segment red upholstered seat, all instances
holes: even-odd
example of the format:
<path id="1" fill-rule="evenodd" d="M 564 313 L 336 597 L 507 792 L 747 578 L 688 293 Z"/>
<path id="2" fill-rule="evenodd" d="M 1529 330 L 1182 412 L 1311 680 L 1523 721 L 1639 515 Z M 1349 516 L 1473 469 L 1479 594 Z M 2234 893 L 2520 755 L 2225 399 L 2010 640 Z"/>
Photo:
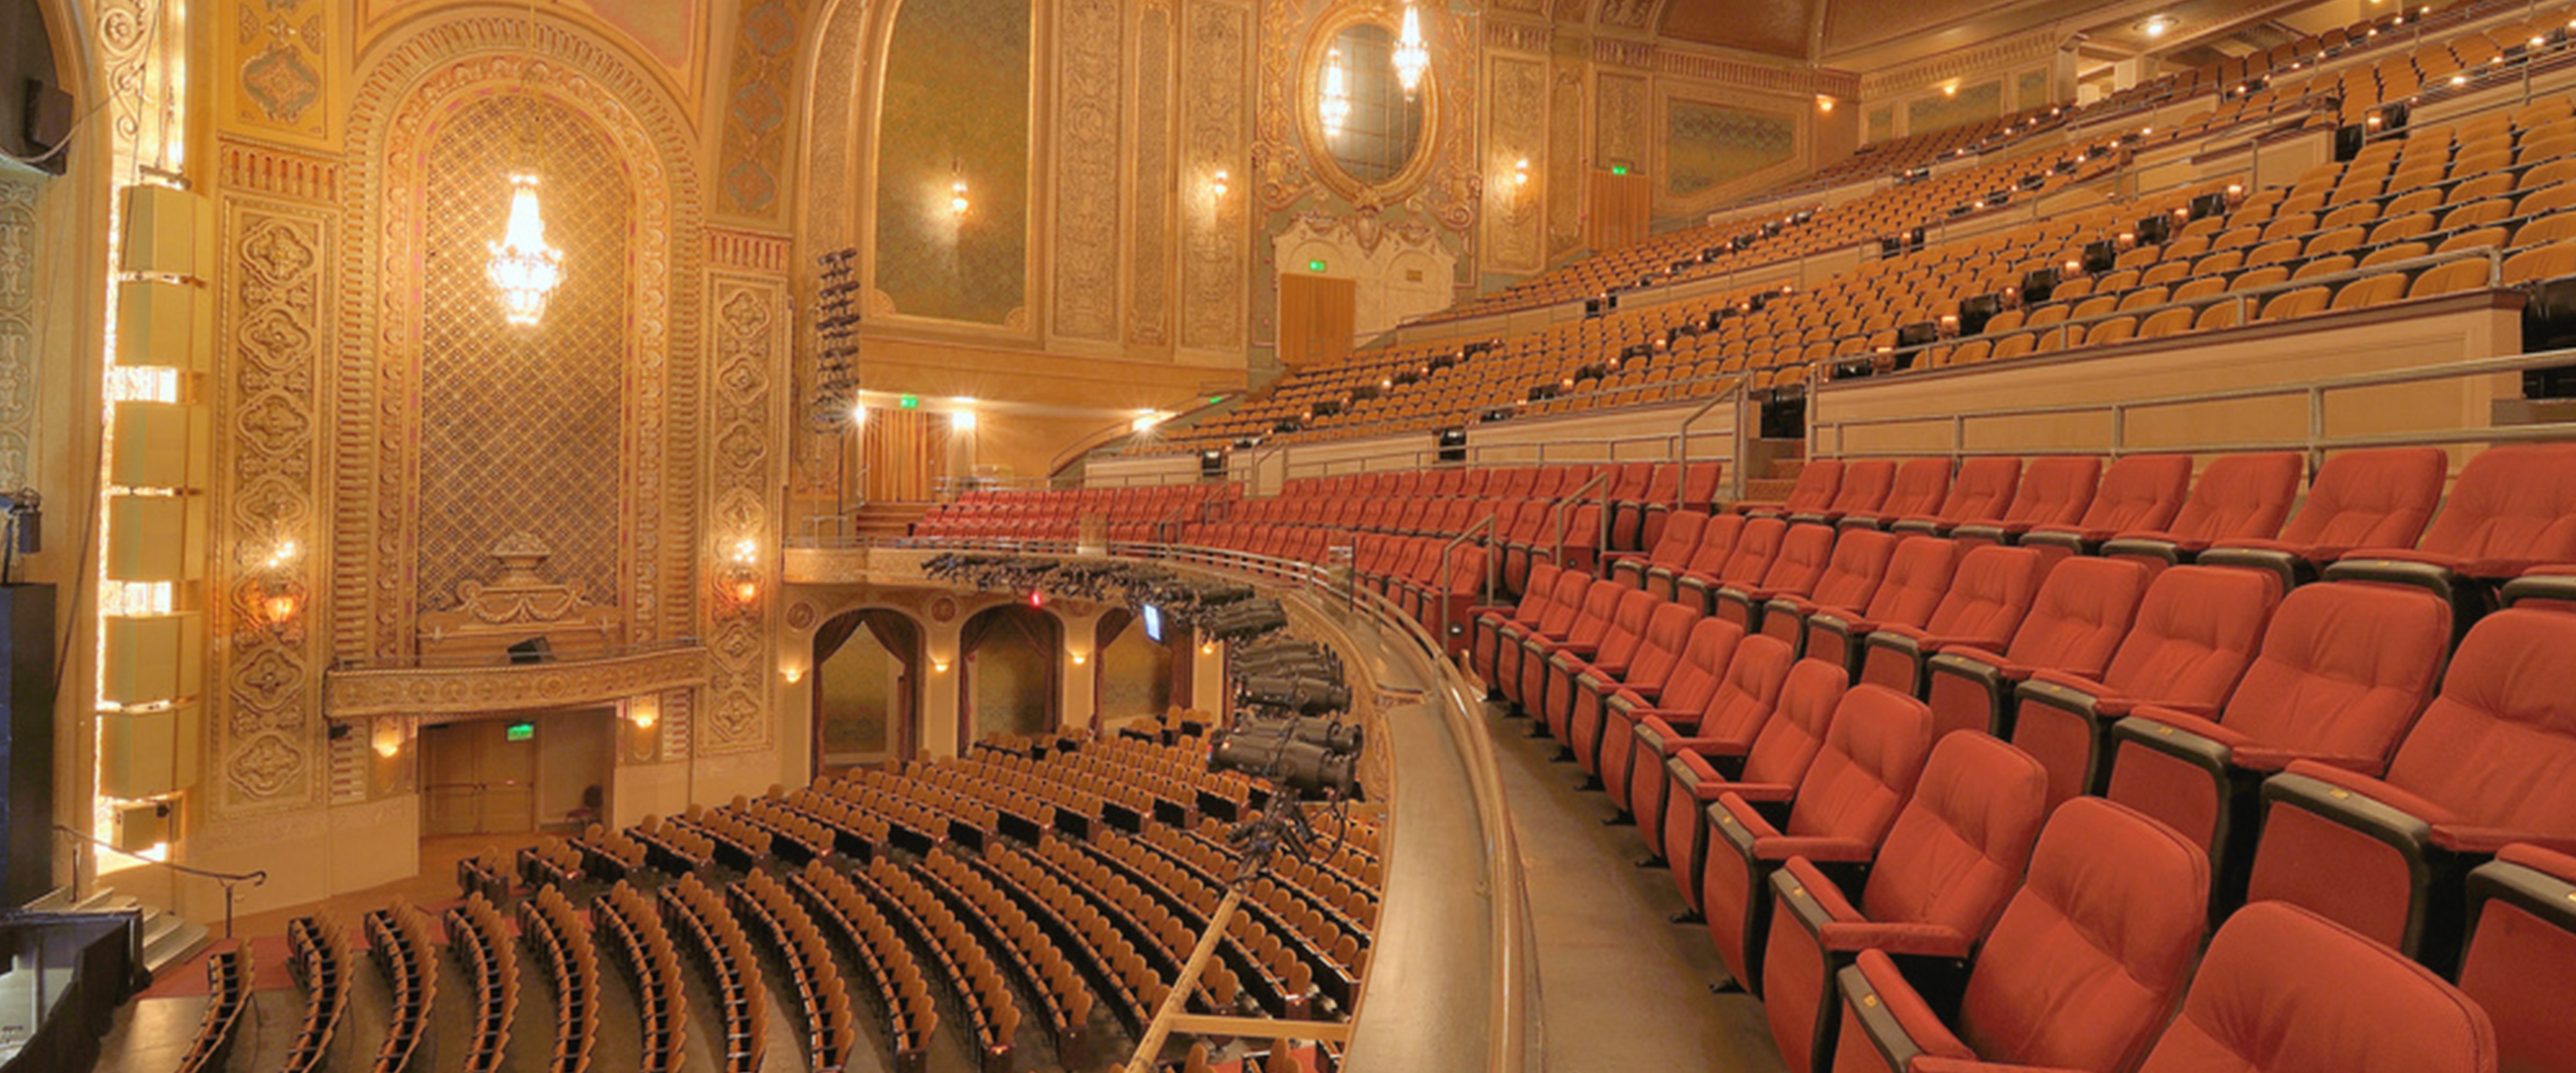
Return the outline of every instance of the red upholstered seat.
<path id="1" fill-rule="evenodd" d="M 1548 676 L 1548 658 L 1558 650 L 1570 647 L 1587 656 L 1592 653 L 1608 630 L 1610 618 L 1626 590 L 1612 582 L 1589 579 L 1583 596 L 1572 613 L 1557 619 L 1543 619 L 1539 629 L 1519 636 L 1520 653 L 1514 662 L 1515 673 L 1501 684 L 1505 699 L 1528 714 L 1537 714 Z M 1566 572 L 1581 577 L 1578 572 Z"/>
<path id="2" fill-rule="evenodd" d="M 2143 704 L 2113 727 L 2115 753 L 2106 794 L 2172 826 L 2208 852 L 2220 883 L 2219 902 L 2232 905 L 2241 895 L 2254 844 L 2259 781 L 2298 759 L 2312 760 L 2375 776 L 2384 771 L 2388 757 L 2434 692 L 2450 632 L 2448 605 L 2421 590 L 2355 583 L 2305 585 L 2282 598 L 2255 658 L 2217 716 Z"/>
<path id="3" fill-rule="evenodd" d="M 2070 525 L 2082 519 L 2091 502 L 2102 475 L 2102 460 L 2091 456 L 2051 456 L 2031 459 L 2024 464 L 2019 484 L 2005 511 L 1992 517 L 1962 520 L 1954 524 L 1951 533 L 1960 540 L 1981 543 L 2002 543 L 2042 525 Z"/>
<path id="4" fill-rule="evenodd" d="M 1869 459 L 1843 463 L 1843 471 L 1834 496 L 1822 509 L 1791 511 L 1790 520 L 1799 523 L 1832 523 L 1847 515 L 1877 511 L 1891 492 L 1896 473 L 1896 464 L 1893 460 Z"/>
<path id="5" fill-rule="evenodd" d="M 2311 482 L 2306 502 L 2274 539 L 2227 537 L 2213 542 L 2214 562 L 2263 566 L 2284 573 L 2287 584 L 2299 584 L 2314 579 L 2322 565 L 2361 547 L 2412 547 L 2438 505 L 2448 468 L 2448 455 L 2437 447 L 2399 447 L 2341 452 L 2328 457 Z"/>
<path id="6" fill-rule="evenodd" d="M 1644 632 L 1656 608 L 1666 605 L 1644 592 L 1622 589 L 1608 622 L 1597 643 L 1586 649 L 1559 645 L 1545 660 L 1546 678 L 1532 713 L 1542 719 L 1550 734 L 1565 742 L 1575 699 L 1577 677 L 1587 674 L 1613 679 L 1623 675 L 1643 642 Z"/>
<path id="7" fill-rule="evenodd" d="M 1640 726 L 1641 747 L 1651 734 L 1661 751 L 1668 780 L 1660 817 L 1662 847 L 1677 884 L 1693 910 L 1699 909 L 1698 882 L 1706 848 L 1705 807 L 1739 783 L 1768 787 L 1794 787 L 1822 745 L 1832 713 L 1849 684 L 1836 668 L 1790 659 L 1784 644 L 1759 636 L 1746 638 L 1737 651 L 1736 661 L 1750 663 L 1741 674 L 1730 668 L 1729 681 L 1686 738 L 1679 726 L 1651 720 Z M 1755 691 L 1767 687 L 1773 691 L 1767 702 Z M 1762 797 L 1779 796 L 1766 789 Z"/>
<path id="8" fill-rule="evenodd" d="M 1746 521 L 1741 515 L 1731 514 L 1712 515 L 1703 526 L 1699 540 L 1684 562 L 1677 566 L 1659 561 L 1647 568 L 1644 589 L 1662 599 L 1678 599 L 1678 579 L 1689 575 L 1714 576 L 1723 570 L 1745 528 Z"/>
<path id="9" fill-rule="evenodd" d="M 2576 443 L 2493 446 L 2473 457 L 2462 469 L 2442 510 L 2414 548 L 2360 548 L 2327 569 L 2326 576 L 2414 584 L 2430 588 L 2453 603 L 2456 627 L 2464 629 L 2494 603 L 2493 586 L 2536 568 L 2576 562 Z"/>
<path id="10" fill-rule="evenodd" d="M 2147 569 L 2133 562 L 2077 557 L 2063 560 L 2051 570 L 2009 645 L 1999 651 L 1963 644 L 1942 644 L 1926 665 L 1925 697 L 1931 704 L 1941 734 L 1968 728 L 2009 735 L 2007 700 L 2017 685 L 2045 669 L 2085 678 L 2101 677 L 2129 629 L 2147 584 Z"/>
<path id="11" fill-rule="evenodd" d="M 2576 1050 L 2576 1018 L 2568 1017 L 2568 996 L 2576 993 L 2576 857 L 2526 845 L 2510 845 L 2471 873 L 2468 882 L 2468 939 L 2459 979 L 2459 988 L 2488 1012 L 2496 1029 L 2499 1073 L 2563 1073 Z"/>
<path id="12" fill-rule="evenodd" d="M 1519 591 L 1533 563 L 1546 562 L 1568 569 L 1591 571 L 1596 567 L 1603 521 L 1601 506 L 1596 500 L 1562 500 L 1535 513 L 1540 521 L 1505 543 L 1502 578 L 1509 591 Z"/>
<path id="13" fill-rule="evenodd" d="M 1890 534 L 1897 539 L 1883 575 L 1866 604 L 1856 611 L 1814 605 L 1813 601 L 1799 612 L 1800 657 L 1835 663 L 1857 676 L 1862 650 L 1860 642 L 1872 631 L 1887 625 L 1923 627 L 1951 589 L 1961 552 L 1955 542 L 1931 536 Z M 1766 633 L 1774 615 L 1784 614 L 1777 601 L 1766 615 Z"/>
<path id="14" fill-rule="evenodd" d="M 1542 629 L 1552 614 L 1558 618 L 1557 630 L 1570 623 L 1571 617 L 1591 579 L 1548 566 L 1544 571 L 1534 571 L 1528 589 L 1513 606 L 1481 608 L 1474 617 L 1469 657 L 1472 670 L 1498 694 L 1507 675 L 1500 658 L 1508 651 L 1514 658 L 1511 677 L 1516 677 L 1519 636 Z"/>
<path id="15" fill-rule="evenodd" d="M 1857 616 L 1869 605 L 1886 576 L 1900 540 L 1896 535 L 1865 528 L 1846 528 L 1838 536 L 1825 570 L 1806 594 L 1762 593 L 1763 605 L 1758 620 L 1762 632 L 1799 646 L 1803 643 L 1806 616 L 1822 607 Z"/>
<path id="16" fill-rule="evenodd" d="M 1692 628 L 1704 618 L 1683 605 L 1661 602 L 1641 592 L 1634 593 L 1651 609 L 1640 639 L 1622 671 L 1614 675 L 1599 667 L 1577 675 L 1565 740 L 1588 775 L 1602 775 L 1602 766 L 1597 750 L 1602 740 L 1607 698 L 1623 692 L 1652 705 L 1679 666 Z"/>
<path id="17" fill-rule="evenodd" d="M 2141 526 L 2124 530 L 2104 544 L 2102 554 L 2117 557 L 2139 557 L 2154 567 L 2186 562 L 2218 541 L 2236 539 L 2268 539 L 2278 534 L 2295 499 L 2304 463 L 2295 451 L 2220 456 L 2206 465 L 2172 522 L 2160 528 Z"/>
<path id="18" fill-rule="evenodd" d="M 1492 580 L 1488 567 L 1488 549 L 1472 543 L 1461 544 L 1444 551 L 1435 545 L 1428 557 L 1433 566 L 1431 579 L 1406 584 L 1403 608 L 1427 630 L 1432 630 L 1452 657 L 1463 652 L 1468 642 L 1465 625 L 1479 599 L 1487 596 Z"/>
<path id="19" fill-rule="evenodd" d="M 1862 686 L 1845 691 L 1836 706 L 1822 746 L 1794 787 L 1742 784 L 1723 794 L 1704 811 L 1711 828 L 1702 873 L 1702 906 L 1710 936 L 1735 979 L 1758 995 L 1770 913 L 1769 876 L 1793 856 L 1821 863 L 1861 866 L 1869 862 L 1914 788 L 1932 746 L 1929 710 L 1917 699 L 1878 687 Z"/>
<path id="20" fill-rule="evenodd" d="M 1944 646 L 1961 645 L 1983 648 L 2008 645 L 2024 620 L 2043 581 L 2043 565 L 2037 551 L 1987 546 L 1962 550 L 1954 575 L 1939 604 L 1921 626 L 1886 621 L 1866 635 L 1860 680 L 1920 696 L 1928 660 Z"/>
<path id="21" fill-rule="evenodd" d="M 2191 457 L 2179 454 L 2127 455 L 2111 464 L 2081 516 L 2072 523 L 2038 525 L 2022 536 L 2021 542 L 2069 551 L 2088 551 L 2117 534 L 2137 530 L 2160 530 L 2173 521 L 2187 497 L 2192 469 Z"/>
<path id="22" fill-rule="evenodd" d="M 2078 794 L 2102 792 L 2107 783 L 2113 723 L 2144 703 L 2202 715 L 2214 715 L 2228 698 L 2252 661 L 2281 594 L 2279 580 L 2269 573 L 2231 568 L 2190 566 L 2167 569 L 2146 588 L 2129 631 L 2098 680 L 2050 668 L 2039 670 L 2016 688 L 2011 740 L 2049 768 L 2051 805 Z"/>
<path id="23" fill-rule="evenodd" d="M 2490 615 L 2471 630 L 2453 658 L 2440 692 L 2401 743 L 2384 777 L 2374 778 L 2314 761 L 2297 761 L 2265 784 L 2266 817 L 2248 896 L 2296 901 L 2442 968 L 2455 955 L 2459 922 L 2445 919 L 2443 888 L 2509 842 L 2529 842 L 2560 850 L 2576 849 L 2576 658 L 2576 614 L 2513 608 Z"/>
<path id="24" fill-rule="evenodd" d="M 1706 513 L 1712 510 L 1717 497 L 1722 476 L 1722 462 L 1696 462 L 1686 464 L 1682 469 L 1677 507 L 1674 500 L 1652 499 L 1642 505 L 1643 518 L 1640 537 L 1644 545 L 1651 546 L 1656 542 L 1667 515 L 1675 510 Z"/>
<path id="25" fill-rule="evenodd" d="M 1664 525 L 1657 541 L 1643 552 L 1614 552 L 1607 557 L 1610 578 L 1632 588 L 1645 589 L 1647 570 L 1660 564 L 1678 570 L 1685 569 L 1709 522 L 1709 516 L 1700 513 L 1680 512 L 1671 515 Z"/>
<path id="26" fill-rule="evenodd" d="M 1677 723 L 1696 728 L 1698 718 L 1715 701 L 1728 676 L 1744 633 L 1730 624 L 1703 617 L 1693 624 L 1677 661 L 1660 692 L 1652 701 L 1634 692 L 1612 693 L 1606 700 L 1602 745 L 1596 750 L 1601 766 L 1600 775 L 1616 807 L 1625 812 L 1638 813 L 1642 804 L 1659 819 L 1665 777 L 1660 753 L 1640 760 L 1637 733 L 1643 721 L 1672 713 L 1687 713 Z M 1782 661 L 1766 685 L 1775 695 L 1779 679 L 1786 677 L 1787 663 Z M 1749 683 L 1737 683 L 1738 688 L 1755 688 Z"/>
<path id="27" fill-rule="evenodd" d="M 1928 513 L 1898 517 L 1891 527 L 1903 532 L 1939 533 L 1970 520 L 2006 518 L 2016 495 L 2022 471 L 2022 460 L 2014 455 L 1967 458 L 1961 464 L 1938 508 Z"/>
<path id="28" fill-rule="evenodd" d="M 1836 977 L 1844 1006 L 1833 1068 L 1838 1073 L 1963 1073 L 1993 1064 L 2085 1073 L 2126 1073 L 2136 1067 L 2173 1009 L 2205 933 L 2207 864 L 2197 848 L 2154 821 L 2106 800 L 2079 797 L 2058 808 L 2041 832 L 2025 882 L 2006 905 L 1967 978 L 1955 1015 L 1930 1005 L 1885 951 L 1866 951 Z M 1911 1056 L 1910 1065 L 1889 1065 L 1887 1053 Z"/>
<path id="29" fill-rule="evenodd" d="M 1839 492 L 1844 468 L 1840 461 L 1831 459 L 1809 459 L 1804 462 L 1787 498 L 1779 503 L 1752 502 L 1734 504 L 1736 512 L 1759 516 L 1781 516 L 1826 510 Z"/>
<path id="30" fill-rule="evenodd" d="M 1782 551 L 1791 529 L 1784 520 L 1774 517 L 1756 517 L 1744 522 L 1735 537 L 1732 550 L 1715 574 L 1704 574 L 1694 571 L 1680 575 L 1672 598 L 1705 614 L 1714 613 L 1713 591 L 1728 585 L 1756 585 L 1766 576 L 1774 560 Z"/>
<path id="31" fill-rule="evenodd" d="M 1897 466 L 1887 493 L 1876 509 L 1851 511 L 1837 522 L 1844 527 L 1886 528 L 1898 519 L 1929 515 L 1939 510 L 1951 488 L 1952 468 L 1950 459 L 1935 457 L 1908 460 Z"/>
<path id="32" fill-rule="evenodd" d="M 1984 734 L 1953 734 L 1934 746 L 1914 795 L 1890 828 L 1856 900 L 1845 892 L 1853 871 L 1828 860 L 1793 857 L 1770 880 L 1774 909 L 1762 969 L 1764 1011 L 1790 1073 L 1819 1073 L 1832 1067 L 1831 1046 L 1840 1026 L 1833 977 L 1864 949 L 1881 949 L 1900 956 L 1943 959 L 1963 967 L 2019 883 L 2044 819 L 2044 773 L 2035 759 Z"/>
<path id="33" fill-rule="evenodd" d="M 2150 1051 L 2138 1073 L 2498 1073 L 2497 1035 L 2486 1011 L 2440 977 L 2328 919 L 2294 905 L 2264 902 L 2239 911 L 2218 931 L 2192 981 L 2181 1010 Z"/>
<path id="34" fill-rule="evenodd" d="M 1762 607 L 1773 596 L 1803 596 L 1812 590 L 1831 565 L 1835 553 L 1836 529 L 1821 523 L 1793 523 L 1783 537 L 1778 552 L 1760 578 L 1751 584 L 1729 583 L 1709 592 L 1712 613 L 1752 632 L 1759 632 Z"/>
<path id="35" fill-rule="evenodd" d="M 1653 534 L 1647 531 L 1646 516 L 1649 508 L 1656 505 L 1669 507 L 1678 501 L 1680 494 L 1681 465 L 1674 463 L 1648 463 L 1648 474 L 1642 485 L 1631 490 L 1613 493 L 1611 548 L 1623 551 L 1652 547 L 1660 533 L 1660 525 Z"/>

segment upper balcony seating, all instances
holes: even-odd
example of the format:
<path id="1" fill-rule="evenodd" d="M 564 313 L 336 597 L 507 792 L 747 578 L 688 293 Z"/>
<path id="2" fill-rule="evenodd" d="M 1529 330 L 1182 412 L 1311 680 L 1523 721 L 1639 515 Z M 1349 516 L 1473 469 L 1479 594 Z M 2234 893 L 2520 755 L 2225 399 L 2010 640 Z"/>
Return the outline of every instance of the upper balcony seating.
<path id="1" fill-rule="evenodd" d="M 1825 857 L 1793 856 L 1771 875 L 1767 893 L 1774 905 L 1762 967 L 1762 1006 L 1789 1073 L 1828 1073 L 1840 1024 L 1834 978 L 1865 949 L 1914 960 L 1937 960 L 1963 970 L 2021 879 L 2044 819 L 2045 775 L 2035 759 L 1987 735 L 1952 734 L 1933 747 L 1919 783 L 1866 870 Z"/>
<path id="2" fill-rule="evenodd" d="M 2325 573 L 2329 579 L 2354 578 L 2402 582 L 2428 587 L 2454 604 L 2455 628 L 2464 630 L 2495 603 L 2495 588 L 2508 579 L 2544 565 L 2576 562 L 2576 443 L 2501 445 L 2477 453 L 2461 470 L 2442 511 L 2413 548 L 2364 548 L 2348 553 Z"/>
<path id="3" fill-rule="evenodd" d="M 2398 747 L 2385 775 L 2373 777 L 2318 761 L 2298 760 L 2263 785 L 2267 810 L 2247 896 L 2297 901 L 2437 967 L 2454 961 L 2459 933 L 2457 891 L 2460 876 L 2510 842 L 2531 842 L 2551 849 L 2576 849 L 2576 660 L 2576 614 L 2519 608 L 2493 613 L 2473 627 L 2452 658 L 2441 691 Z"/>
<path id="4" fill-rule="evenodd" d="M 2254 659 L 2217 713 L 2145 703 L 2114 724 L 2107 796 L 2165 822 L 2209 854 L 2219 886 L 2215 899 L 2221 907 L 2241 903 L 2255 844 L 2260 782 L 2298 759 L 2327 764 L 2375 777 L 2385 771 L 2388 757 L 2434 693 L 2448 648 L 2449 607 L 2431 594 L 2410 588 L 2343 582 L 2301 586 L 2281 599 Z"/>
<path id="5" fill-rule="evenodd" d="M 2169 568 L 2148 584 L 2128 633 L 2098 680 L 2059 670 L 2039 669 L 2015 688 L 2011 742 L 2041 760 L 2049 772 L 2049 803 L 2052 807 L 2075 795 L 2104 793 L 2108 780 L 2112 750 L 2111 729 L 2118 719 L 2146 704 L 2206 716 L 2220 711 L 2253 660 L 2281 594 L 2277 579 L 2268 573 L 2230 568 L 2192 566 Z"/>

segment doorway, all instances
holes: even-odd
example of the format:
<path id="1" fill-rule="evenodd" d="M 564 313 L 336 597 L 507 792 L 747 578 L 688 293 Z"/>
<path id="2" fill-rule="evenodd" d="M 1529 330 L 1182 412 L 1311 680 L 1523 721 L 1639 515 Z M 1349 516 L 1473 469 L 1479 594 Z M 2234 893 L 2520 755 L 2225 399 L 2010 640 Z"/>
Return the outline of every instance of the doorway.
<path id="1" fill-rule="evenodd" d="M 424 836 L 501 835 L 575 831 L 608 815 L 607 794 L 613 782 L 616 740 L 613 709 L 564 710 L 522 717 L 478 719 L 424 727 L 420 738 Z"/>
<path id="2" fill-rule="evenodd" d="M 960 632 L 964 667 L 961 696 L 961 722 L 972 730 L 961 745 L 996 735 L 1040 734 L 1058 729 L 1060 695 L 1059 662 L 1063 649 L 1062 624 L 1050 614 L 1016 603 L 992 607 L 969 618 Z"/>
<path id="3" fill-rule="evenodd" d="M 909 618 L 887 609 L 866 609 L 835 617 L 818 630 L 814 644 L 814 774 L 836 774 L 912 755 L 917 728 L 920 635 Z"/>

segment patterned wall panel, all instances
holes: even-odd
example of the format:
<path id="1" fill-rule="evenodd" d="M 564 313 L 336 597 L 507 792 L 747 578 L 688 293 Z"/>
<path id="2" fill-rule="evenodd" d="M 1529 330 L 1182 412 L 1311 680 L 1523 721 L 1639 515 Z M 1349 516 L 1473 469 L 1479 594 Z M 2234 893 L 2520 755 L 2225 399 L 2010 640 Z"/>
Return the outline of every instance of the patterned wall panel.
<path id="1" fill-rule="evenodd" d="M 1579 247 L 1582 241 L 1583 197 L 1588 184 L 1583 155 L 1585 106 L 1583 69 L 1580 64 L 1560 62 L 1555 68 L 1549 106 L 1550 113 L 1546 167 L 1547 183 L 1547 257 L 1552 260 Z"/>
<path id="2" fill-rule="evenodd" d="M 1019 326 L 1026 316 L 1030 210 L 1031 6 L 1028 0 L 907 0 L 899 10 L 886 53 L 877 128 L 873 312 L 975 324 Z M 950 209 L 952 181 L 967 182 L 971 207 L 961 216 Z"/>
<path id="3" fill-rule="evenodd" d="M 1533 273 L 1543 266 L 1542 203 L 1545 193 L 1549 77 L 1544 61 L 1497 55 L 1491 58 L 1488 143 L 1489 169 L 1497 180 L 1491 189 L 1499 202 L 1488 215 L 1488 236 L 1493 253 L 1493 268 L 1504 272 Z M 1518 186 L 1508 178 L 1520 160 L 1531 161 L 1532 183 Z"/>
<path id="4" fill-rule="evenodd" d="M 1135 129 L 1134 208 L 1131 218 L 1131 298 L 1127 341 L 1138 346 L 1159 347 L 1170 344 L 1171 196 L 1177 180 L 1173 176 L 1172 17 L 1166 4 L 1155 2 L 1142 5 L 1137 16 L 1134 125 Z"/>
<path id="5" fill-rule="evenodd" d="M 317 508 L 322 395 L 336 291 L 329 281 L 337 222 L 335 166 L 260 148 L 228 144 L 222 147 L 224 264 L 218 286 L 222 346 L 214 386 L 218 548 L 212 590 L 223 595 L 209 617 L 220 643 L 213 646 L 215 701 L 209 719 L 212 811 L 221 818 L 259 815 L 316 804 L 325 792 L 328 741 L 318 714 L 320 657 L 300 618 L 282 631 L 259 626 L 258 602 L 266 596 L 268 580 L 253 573 L 285 539 L 313 545 L 324 523 Z M 293 591 L 309 591 L 312 557 L 294 563 L 284 581 Z"/>
<path id="6" fill-rule="evenodd" d="M 415 600 L 424 611 L 454 608 L 460 582 L 489 580 L 498 570 L 488 550 L 514 533 L 532 535 L 553 552 L 542 572 L 594 603 L 615 605 L 625 538 L 620 490 L 627 467 L 623 414 L 632 340 L 627 332 L 632 189 L 612 145 L 573 111 L 507 95 L 469 106 L 450 118 L 428 149 L 420 371 Z M 503 228 L 510 195 L 499 177 L 528 166 L 525 134 L 541 143 L 549 241 L 565 252 L 565 278 L 540 325 L 509 326 L 474 251 Z"/>
<path id="7" fill-rule="evenodd" d="M 714 435 L 707 484 L 710 496 L 702 552 L 712 560 L 727 555 L 738 541 L 750 541 L 756 549 L 781 546 L 771 491 L 779 480 L 778 443 L 782 409 L 773 383 L 789 343 L 787 293 L 783 279 L 726 275 L 718 275 L 711 290 L 713 369 L 710 415 Z M 765 615 L 762 600 L 746 604 L 713 590 L 722 580 L 710 577 L 702 602 L 710 618 L 704 627 L 710 654 L 709 704 L 701 751 L 713 756 L 770 749 L 777 739 L 767 703 L 773 616 Z M 762 581 L 763 594 L 779 591 L 774 571 Z"/>
<path id="8" fill-rule="evenodd" d="M 1867 115 L 1865 128 L 1864 143 L 1876 143 L 1895 137 L 1895 111 L 1892 105 L 1871 110 Z"/>
<path id="9" fill-rule="evenodd" d="M 1796 123 L 1790 117 L 1676 98 L 1667 103 L 1664 190 L 1671 195 L 1683 198 L 1792 160 L 1796 151 Z"/>
<path id="10" fill-rule="evenodd" d="M 1964 86 L 1954 95 L 1935 94 L 1908 101 L 1907 106 L 1908 135 L 1920 135 L 1970 123 L 1998 117 L 2004 113 L 2003 95 L 2004 84 L 1999 80 Z"/>
<path id="11" fill-rule="evenodd" d="M 2045 70 L 2031 70 L 2018 75 L 2017 81 L 2015 110 L 2025 110 L 2051 103 L 2049 99 L 2049 72 Z"/>
<path id="12" fill-rule="evenodd" d="M 1057 153 L 1053 295 L 1055 333 L 1086 340 L 1111 341 L 1117 337 L 1120 227 L 1119 199 L 1122 4 L 1117 0 L 1066 0 L 1054 6 L 1058 20 L 1054 135 Z"/>
<path id="13" fill-rule="evenodd" d="M 1595 166 L 1602 168 L 1618 166 L 1640 169 L 1647 165 L 1646 125 L 1647 121 L 1647 84 L 1642 77 L 1603 74 L 1598 76 L 1596 90 L 1599 99 Z"/>
<path id="14" fill-rule="evenodd" d="M 20 175 L 0 172 L 0 487 L 23 487 L 32 483 L 39 394 L 39 369 L 35 352 L 38 231 L 36 209 L 38 180 Z"/>
<path id="15" fill-rule="evenodd" d="M 1250 55 L 1250 15 L 1245 9 L 1217 0 L 1192 0 L 1184 5 L 1181 61 L 1181 184 L 1184 189 L 1219 170 L 1246 175 L 1251 112 L 1246 77 Z M 1200 348 L 1231 348 L 1245 346 L 1249 247 L 1243 198 L 1230 198 L 1181 213 L 1181 346 Z"/>
<path id="16" fill-rule="evenodd" d="M 801 30 L 809 0 L 745 0 L 737 26 L 725 107 L 723 155 L 717 182 L 728 212 L 759 216 L 773 216 L 780 206 L 779 189 L 790 121 L 795 112 L 792 89 Z"/>
<path id="17" fill-rule="evenodd" d="M 338 133 L 332 85 L 339 64 L 332 53 L 346 5 L 325 0 L 227 0 L 225 17 L 217 21 L 216 40 L 222 69 L 233 73 L 222 85 L 223 113 L 230 126 L 314 144 L 328 144 Z"/>

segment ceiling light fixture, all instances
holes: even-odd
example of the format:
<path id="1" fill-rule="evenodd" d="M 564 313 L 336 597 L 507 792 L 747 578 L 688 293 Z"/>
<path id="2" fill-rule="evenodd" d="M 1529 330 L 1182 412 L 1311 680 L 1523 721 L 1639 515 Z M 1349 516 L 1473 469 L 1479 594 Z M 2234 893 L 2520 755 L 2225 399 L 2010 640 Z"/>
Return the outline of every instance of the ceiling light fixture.
<path id="1" fill-rule="evenodd" d="M 539 177 L 534 170 L 510 175 L 511 202 L 503 239 L 486 244 L 490 255 L 486 275 L 501 295 L 506 322 L 530 327 L 541 321 L 552 293 L 563 282 L 562 252 L 546 242 L 541 204 L 538 193 Z M 535 105 L 524 99 L 515 106 L 524 160 L 534 163 L 539 155 L 539 145 L 530 115 Z M 533 72 L 534 3 L 530 3 L 522 58 L 528 71 Z M 535 92 L 532 81 L 523 87 L 523 97 L 534 98 Z"/>
<path id="2" fill-rule="evenodd" d="M 1415 94 L 1430 64 L 1428 49 L 1421 32 L 1417 9 L 1409 2 L 1404 9 L 1397 46 L 1393 51 L 1393 62 L 1400 85 L 1408 99 Z"/>
<path id="3" fill-rule="evenodd" d="M 1352 103 L 1348 93 L 1339 49 L 1329 49 L 1318 106 L 1318 115 L 1327 138 L 1338 138 L 1352 111 Z"/>

